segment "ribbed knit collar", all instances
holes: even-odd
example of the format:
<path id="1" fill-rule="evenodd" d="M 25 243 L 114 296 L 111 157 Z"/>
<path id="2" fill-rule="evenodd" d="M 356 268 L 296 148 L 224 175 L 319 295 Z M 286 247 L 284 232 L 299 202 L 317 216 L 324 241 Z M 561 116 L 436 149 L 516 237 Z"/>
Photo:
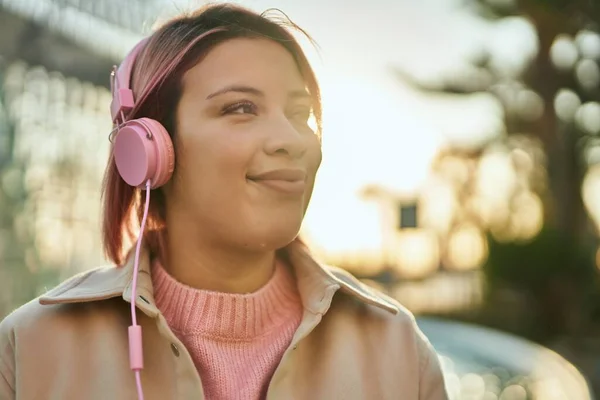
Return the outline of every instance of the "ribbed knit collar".
<path id="1" fill-rule="evenodd" d="M 201 335 L 214 338 L 222 338 L 230 340 L 249 340 L 263 335 L 289 322 L 289 316 L 301 314 L 302 304 L 293 275 L 286 264 L 281 261 L 276 262 L 273 275 L 266 285 L 253 293 L 245 294 L 234 294 L 195 289 L 177 281 L 165 270 L 157 259 L 152 264 L 152 279 L 156 304 L 166 318 L 169 325 L 179 335 Z"/>

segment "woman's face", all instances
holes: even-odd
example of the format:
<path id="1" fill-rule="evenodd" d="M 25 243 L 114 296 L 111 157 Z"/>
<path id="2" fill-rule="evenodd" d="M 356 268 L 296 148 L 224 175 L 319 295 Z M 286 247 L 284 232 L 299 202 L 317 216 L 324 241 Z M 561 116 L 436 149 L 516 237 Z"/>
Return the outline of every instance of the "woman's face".
<path id="1" fill-rule="evenodd" d="M 284 246 L 294 239 L 298 232 L 312 193 L 316 173 L 321 161 L 321 148 L 319 139 L 308 125 L 312 105 L 303 79 L 293 58 L 284 47 L 270 40 L 238 38 L 227 41 L 214 48 L 195 66 L 185 73 L 182 82 L 182 95 L 176 111 L 176 166 L 174 177 L 165 189 L 168 222 L 184 223 L 191 233 L 212 244 L 246 248 L 251 251 L 276 249 Z"/>

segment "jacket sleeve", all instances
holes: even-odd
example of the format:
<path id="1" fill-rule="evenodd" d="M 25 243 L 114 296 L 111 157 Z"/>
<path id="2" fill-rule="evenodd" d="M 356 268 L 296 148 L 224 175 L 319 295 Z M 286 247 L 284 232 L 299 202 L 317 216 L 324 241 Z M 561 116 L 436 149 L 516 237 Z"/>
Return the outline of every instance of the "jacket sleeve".
<path id="1" fill-rule="evenodd" d="M 421 357 L 419 387 L 419 400 L 447 400 L 449 399 L 441 366 L 437 353 L 425 336 L 419 331 L 417 339 L 419 343 Z"/>
<path id="2" fill-rule="evenodd" d="M 14 349 L 11 331 L 12 331 L 6 319 L 0 322 L 0 399 L 5 400 L 13 400 L 16 398 L 15 385 L 15 366 Z"/>

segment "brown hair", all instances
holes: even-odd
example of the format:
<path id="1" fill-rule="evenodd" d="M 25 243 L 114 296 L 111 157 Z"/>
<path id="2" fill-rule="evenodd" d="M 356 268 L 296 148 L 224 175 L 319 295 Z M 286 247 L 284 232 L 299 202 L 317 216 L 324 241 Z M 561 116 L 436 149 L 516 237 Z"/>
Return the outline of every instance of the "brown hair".
<path id="1" fill-rule="evenodd" d="M 186 53 L 180 63 L 150 92 L 144 94 L 144 100 L 128 115 L 129 119 L 147 117 L 158 121 L 167 129 L 176 147 L 174 114 L 181 94 L 181 77 L 215 46 L 232 38 L 267 38 L 284 46 L 294 58 L 313 101 L 313 111 L 319 133 L 321 128 L 321 106 L 319 86 L 313 71 L 301 47 L 286 27 L 292 27 L 310 38 L 306 33 L 287 18 L 276 20 L 235 5 L 227 4 L 206 6 L 190 14 L 183 14 L 167 22 L 154 32 L 136 60 L 131 77 L 131 88 L 136 99 L 144 92 L 152 77 L 156 76 L 197 37 L 215 29 L 221 29 L 202 38 Z M 126 184 L 119 175 L 112 152 L 105 172 L 102 195 L 103 201 L 103 239 L 105 255 L 116 264 L 122 264 L 127 240 L 135 240 L 134 226 L 139 224 L 143 210 L 143 205 L 140 200 L 141 191 Z M 160 242 L 159 231 L 164 223 L 164 195 L 159 189 L 152 192 L 150 210 L 147 221 L 147 229 L 144 238 L 151 251 L 157 251 Z"/>

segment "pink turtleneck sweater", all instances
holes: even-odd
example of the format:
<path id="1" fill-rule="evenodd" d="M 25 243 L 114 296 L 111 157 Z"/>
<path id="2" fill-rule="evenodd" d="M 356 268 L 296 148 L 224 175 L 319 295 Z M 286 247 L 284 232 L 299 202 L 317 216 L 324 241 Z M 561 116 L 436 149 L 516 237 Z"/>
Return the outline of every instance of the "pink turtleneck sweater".
<path id="1" fill-rule="evenodd" d="M 233 399 L 254 400 L 264 398 L 271 378 L 301 321 L 303 309 L 295 280 L 285 264 L 277 261 L 273 276 L 267 284 L 256 292 L 248 294 L 231 294 L 194 289 L 177 281 L 167 273 L 159 263 L 154 262 L 152 272 L 156 303 L 173 331 L 189 351 L 202 380 L 205 395 L 207 400 Z"/>

